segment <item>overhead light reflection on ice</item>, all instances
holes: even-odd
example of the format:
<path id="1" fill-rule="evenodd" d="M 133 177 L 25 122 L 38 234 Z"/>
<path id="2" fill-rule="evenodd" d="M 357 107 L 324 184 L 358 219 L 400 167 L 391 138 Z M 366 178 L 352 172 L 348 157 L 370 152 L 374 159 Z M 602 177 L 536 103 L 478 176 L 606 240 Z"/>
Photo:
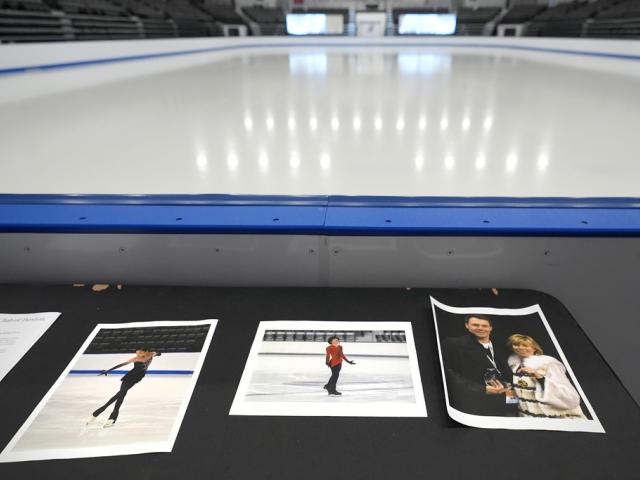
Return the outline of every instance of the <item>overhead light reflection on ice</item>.
<path id="1" fill-rule="evenodd" d="M 269 160 L 267 153 L 265 151 L 261 151 L 259 155 L 258 162 L 261 170 L 264 171 L 268 168 Z"/>
<path id="2" fill-rule="evenodd" d="M 423 53 L 399 53 L 397 58 L 398 64 L 398 68 L 401 74 L 410 75 L 432 75 L 437 73 L 449 71 L 451 66 L 451 56 L 443 54 Z"/>
<path id="3" fill-rule="evenodd" d="M 291 168 L 296 169 L 300 166 L 300 158 L 298 153 L 293 151 L 290 155 L 290 164 Z"/>
<path id="4" fill-rule="evenodd" d="M 330 167 L 331 160 L 329 155 L 327 153 L 323 153 L 321 156 L 320 161 L 321 168 L 324 170 L 328 170 Z"/>
<path id="5" fill-rule="evenodd" d="M 328 62 L 326 53 L 293 53 L 289 55 L 289 70 L 292 75 L 297 75 L 326 76 Z"/>
<path id="6" fill-rule="evenodd" d="M 455 164 L 455 160 L 453 156 L 454 155 L 449 154 L 445 157 L 445 161 L 444 161 L 446 170 L 452 170 Z"/>
<path id="7" fill-rule="evenodd" d="M 486 160 L 484 154 L 481 153 L 477 155 L 475 163 L 475 166 L 477 170 L 482 170 L 485 168 L 486 164 Z"/>
<path id="8" fill-rule="evenodd" d="M 202 171 L 206 170 L 208 162 L 206 155 L 202 152 L 197 153 L 196 162 L 199 170 Z"/>
<path id="9" fill-rule="evenodd" d="M 537 163 L 538 169 L 541 171 L 545 171 L 549 164 L 549 160 L 547 155 L 543 153 L 538 156 Z"/>
<path id="10" fill-rule="evenodd" d="M 233 152 L 232 151 L 228 153 L 227 158 L 227 165 L 229 170 L 234 172 L 237 168 L 239 163 L 237 155 Z"/>

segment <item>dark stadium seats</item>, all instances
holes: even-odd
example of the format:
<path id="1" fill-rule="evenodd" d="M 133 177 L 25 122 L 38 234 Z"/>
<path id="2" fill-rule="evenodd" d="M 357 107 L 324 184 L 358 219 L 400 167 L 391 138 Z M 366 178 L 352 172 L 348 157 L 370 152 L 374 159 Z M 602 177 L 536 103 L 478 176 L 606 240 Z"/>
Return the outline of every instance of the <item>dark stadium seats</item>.
<path id="1" fill-rule="evenodd" d="M 640 38 L 640 0 L 610 0 L 598 10 L 598 12 L 585 25 L 584 36 L 596 38 Z"/>
<path id="2" fill-rule="evenodd" d="M 277 9 L 258 7 L 244 7 L 243 12 L 258 25 L 261 35 L 286 35 L 285 15 L 281 9 Z"/>
<path id="3" fill-rule="evenodd" d="M 404 331 L 319 331 L 315 330 L 305 331 L 279 330 L 281 331 L 268 330 L 264 332 L 263 342 L 305 342 L 309 341 L 326 343 L 331 336 L 338 336 L 342 342 L 353 343 L 406 343 L 406 336 Z"/>
<path id="4" fill-rule="evenodd" d="M 178 36 L 178 31 L 175 24 L 166 14 L 162 9 L 160 4 L 151 0 L 146 1 L 142 0 L 123 0 L 123 3 L 129 11 L 139 19 L 143 32 L 145 38 L 165 38 Z"/>
<path id="5" fill-rule="evenodd" d="M 500 21 L 501 24 L 518 24 L 526 22 L 532 19 L 541 12 L 546 9 L 546 7 L 537 5 L 517 5 L 512 7 Z"/>
<path id="6" fill-rule="evenodd" d="M 492 7 L 471 9 L 462 7 L 458 10 L 457 14 L 456 35 L 482 35 L 486 24 L 498 16 L 502 9 Z"/>
<path id="7" fill-rule="evenodd" d="M 254 33 L 264 35 L 287 35 L 285 13 L 282 9 L 247 5 L 237 12 L 231 1 L 214 5 L 208 4 L 203 0 L 0 0 L 0 43 L 77 40 L 113 40 L 147 38 L 202 37 L 233 34 L 229 25 L 250 25 Z M 539 5 L 517 5 L 509 8 L 503 16 L 501 8 L 459 8 L 457 13 L 456 35 L 485 35 L 492 34 L 494 24 L 518 26 L 512 29 L 516 35 L 553 37 L 640 38 L 640 0 L 579 0 L 568 3 L 562 3 L 550 8 Z M 349 24 L 349 10 L 342 8 L 307 8 L 292 10 L 296 12 L 338 14 L 343 15 L 345 35 L 354 34 L 353 26 Z M 396 34 L 400 15 L 414 13 L 449 13 L 445 7 L 395 8 L 392 12 L 392 21 Z"/>
<path id="8" fill-rule="evenodd" d="M 65 13 L 65 17 L 70 21 L 73 36 L 75 40 L 106 40 L 143 38 L 143 33 L 138 23 L 130 14 L 124 6 L 112 3 L 107 0 L 55 0 L 55 6 Z"/>
<path id="9" fill-rule="evenodd" d="M 528 36 L 569 37 L 580 37 L 585 20 L 594 13 L 597 7 L 592 3 L 583 0 L 574 2 L 561 4 L 546 10 L 539 14 L 529 23 L 525 29 L 524 34 Z"/>
<path id="10" fill-rule="evenodd" d="M 162 353 L 179 352 L 198 352 L 202 349 L 208 330 L 209 326 L 183 326 L 179 327 L 159 327 L 140 329 L 133 328 L 112 330 L 108 329 L 101 329 L 84 353 L 86 354 L 99 354 L 114 353 L 131 354 L 140 348 L 145 348 Z"/>
<path id="11" fill-rule="evenodd" d="M 216 20 L 221 23 L 238 25 L 239 24 L 245 24 L 244 20 L 236 11 L 233 7 L 229 6 L 218 5 L 214 6 L 204 5 L 201 8 L 212 16 Z"/>
<path id="12" fill-rule="evenodd" d="M 62 15 L 55 12 L 47 5 L 39 0 L 0 0 L 0 42 L 22 42 L 55 41 L 71 39 L 72 35 L 70 27 L 64 20 Z"/>
<path id="13" fill-rule="evenodd" d="M 175 23 L 180 37 L 200 37 L 222 35 L 222 32 L 215 22 L 212 17 L 193 5 L 187 0 L 167 0 L 165 4 L 165 10 L 169 16 Z"/>

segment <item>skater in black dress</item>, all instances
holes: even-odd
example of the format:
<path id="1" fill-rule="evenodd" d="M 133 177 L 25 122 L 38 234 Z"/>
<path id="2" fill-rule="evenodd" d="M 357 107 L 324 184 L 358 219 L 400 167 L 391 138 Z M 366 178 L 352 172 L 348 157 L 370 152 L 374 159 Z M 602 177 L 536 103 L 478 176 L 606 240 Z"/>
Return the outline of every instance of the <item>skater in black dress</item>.
<path id="1" fill-rule="evenodd" d="M 136 356 L 131 358 L 125 362 L 115 366 L 108 370 L 101 371 L 99 375 L 106 375 L 110 372 L 125 365 L 133 363 L 133 367 L 129 372 L 125 374 L 121 380 L 120 390 L 102 406 L 93 412 L 92 416 L 87 423 L 88 424 L 92 422 L 113 403 L 115 402 L 115 406 L 104 427 L 112 427 L 118 418 L 120 408 L 128 391 L 136 384 L 142 380 L 146 374 L 148 368 L 155 356 L 160 356 L 160 353 L 149 351 L 147 348 L 136 350 Z"/>

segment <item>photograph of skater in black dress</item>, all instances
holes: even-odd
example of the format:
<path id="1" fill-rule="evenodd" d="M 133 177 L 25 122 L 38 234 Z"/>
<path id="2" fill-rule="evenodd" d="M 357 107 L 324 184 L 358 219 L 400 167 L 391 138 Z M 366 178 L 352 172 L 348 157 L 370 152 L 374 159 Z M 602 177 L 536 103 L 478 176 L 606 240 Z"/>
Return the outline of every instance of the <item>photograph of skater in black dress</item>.
<path id="1" fill-rule="evenodd" d="M 325 386 L 324 384 L 324 389 L 327 390 L 329 395 L 334 395 L 338 396 L 343 394 L 337 390 L 337 383 L 343 360 L 352 365 L 355 365 L 355 362 L 351 361 L 344 355 L 342 346 L 340 344 L 340 340 L 338 336 L 333 336 L 328 339 L 329 346 L 326 349 L 325 363 L 331 370 L 331 377 Z"/>
<path id="2" fill-rule="evenodd" d="M 105 411 L 109 406 L 115 402 L 114 408 L 107 421 L 102 427 L 107 428 L 112 427 L 118 419 L 120 409 L 128 391 L 145 377 L 147 371 L 154 357 L 162 355 L 160 353 L 151 351 L 147 348 L 141 348 L 136 351 L 135 356 L 126 361 L 107 370 L 102 370 L 98 375 L 102 375 L 106 376 L 112 371 L 129 364 L 133 363 L 133 368 L 122 377 L 119 391 L 113 396 L 103 405 L 94 411 L 92 415 L 87 422 L 87 425 L 95 421 L 99 415 Z"/>

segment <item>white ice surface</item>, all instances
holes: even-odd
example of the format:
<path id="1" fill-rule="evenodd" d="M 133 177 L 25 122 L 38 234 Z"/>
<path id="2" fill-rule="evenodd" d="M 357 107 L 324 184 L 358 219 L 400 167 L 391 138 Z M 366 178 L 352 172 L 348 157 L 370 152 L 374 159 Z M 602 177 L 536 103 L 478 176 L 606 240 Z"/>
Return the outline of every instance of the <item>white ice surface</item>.
<path id="1" fill-rule="evenodd" d="M 10 76 L 0 79 L 0 154 L 2 158 L 1 192 L 8 193 L 229 194 L 463 196 L 638 196 L 640 144 L 637 140 L 637 121 L 640 117 L 639 62 L 573 55 L 481 48 L 400 46 L 337 48 L 319 42 L 307 48 L 242 50 L 213 55 L 182 57 Z M 117 70 L 163 66 L 174 69 L 95 84 Z M 44 91 L 55 84 L 74 85 L 72 90 L 29 97 L 30 87 Z"/>
<path id="2" fill-rule="evenodd" d="M 129 445 L 168 441 L 172 427 L 192 376 L 180 376 L 146 377 L 129 391 L 120 410 L 120 415 L 114 427 L 105 429 L 103 426 L 112 410 L 111 406 L 89 426 L 85 426 L 85 422 L 91 417 L 92 412 L 103 404 L 117 392 L 120 387 L 120 376 L 101 377 L 80 375 L 67 377 L 16 445 L 13 451 L 18 452 L 32 450 Z"/>
<path id="3" fill-rule="evenodd" d="M 403 403 L 415 403 L 415 396 L 411 375 L 409 357 L 349 356 L 357 365 L 343 364 L 337 388 L 344 394 L 340 397 L 330 396 L 323 388 L 332 373 L 324 364 L 324 355 L 259 355 L 257 363 L 244 401 L 253 402 L 325 402 L 354 403 L 390 402 Z"/>

